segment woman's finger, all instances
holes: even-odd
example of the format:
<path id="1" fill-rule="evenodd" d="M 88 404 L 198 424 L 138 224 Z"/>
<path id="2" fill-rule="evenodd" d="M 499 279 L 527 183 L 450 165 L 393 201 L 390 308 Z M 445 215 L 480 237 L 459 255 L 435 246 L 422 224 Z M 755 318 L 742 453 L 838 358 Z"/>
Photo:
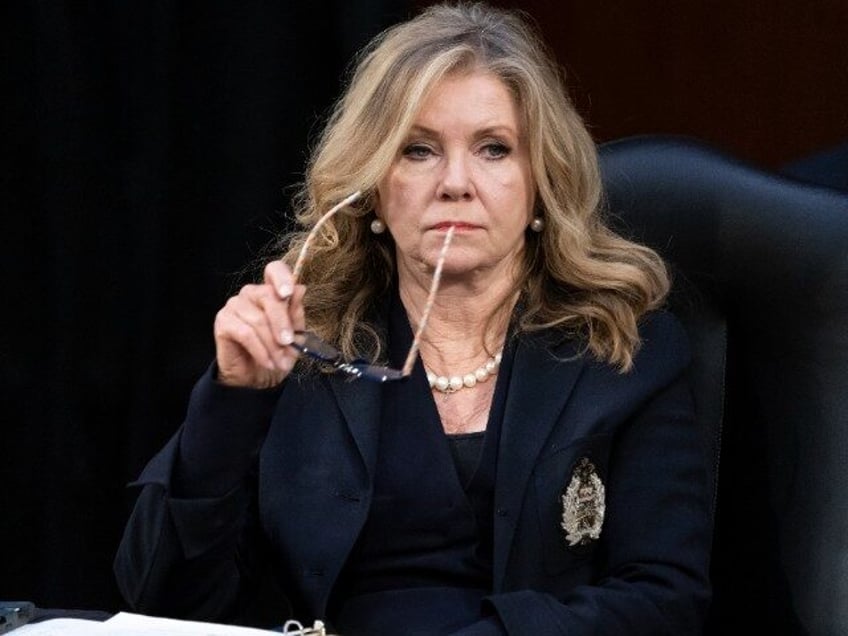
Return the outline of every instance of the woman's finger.
<path id="1" fill-rule="evenodd" d="M 276 368 L 276 362 L 273 355 L 274 346 L 263 313 L 239 295 L 230 299 L 216 318 L 215 331 L 216 341 L 226 340 L 241 347 L 248 356 L 264 367 L 270 369 Z M 231 355 L 243 355 L 243 353 L 236 351 L 230 351 Z M 218 353 L 229 353 L 226 351 Z"/>
<path id="2" fill-rule="evenodd" d="M 289 300 L 294 291 L 295 282 L 290 269 L 286 264 L 279 260 L 275 260 L 268 263 L 265 268 L 264 273 L 264 282 L 272 287 L 281 300 Z"/>

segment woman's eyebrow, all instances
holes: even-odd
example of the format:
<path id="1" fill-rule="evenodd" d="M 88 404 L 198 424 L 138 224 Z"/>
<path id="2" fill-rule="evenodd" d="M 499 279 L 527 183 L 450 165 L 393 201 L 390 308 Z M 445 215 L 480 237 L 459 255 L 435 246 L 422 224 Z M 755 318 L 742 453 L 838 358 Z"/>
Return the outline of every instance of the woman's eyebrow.
<path id="1" fill-rule="evenodd" d="M 494 124 L 496 125 L 487 126 L 474 130 L 473 135 L 474 138 L 479 138 L 491 135 L 508 135 L 517 138 L 521 135 L 511 126 L 504 124 Z M 432 137 L 440 137 L 440 132 L 434 129 L 418 124 L 414 124 L 409 131 L 408 136 L 420 135 Z"/>

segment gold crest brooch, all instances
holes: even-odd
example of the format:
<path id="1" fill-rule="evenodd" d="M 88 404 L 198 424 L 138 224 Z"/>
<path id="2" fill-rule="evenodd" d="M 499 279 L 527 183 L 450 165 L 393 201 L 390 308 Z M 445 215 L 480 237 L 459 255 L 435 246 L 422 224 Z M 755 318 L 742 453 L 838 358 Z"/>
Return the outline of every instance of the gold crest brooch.
<path id="1" fill-rule="evenodd" d="M 561 498 L 562 502 L 562 518 L 561 527 L 565 532 L 565 536 L 569 546 L 584 545 L 599 538 L 605 514 L 605 488 L 593 463 L 586 457 L 582 457 L 574 468 L 571 479 Z"/>

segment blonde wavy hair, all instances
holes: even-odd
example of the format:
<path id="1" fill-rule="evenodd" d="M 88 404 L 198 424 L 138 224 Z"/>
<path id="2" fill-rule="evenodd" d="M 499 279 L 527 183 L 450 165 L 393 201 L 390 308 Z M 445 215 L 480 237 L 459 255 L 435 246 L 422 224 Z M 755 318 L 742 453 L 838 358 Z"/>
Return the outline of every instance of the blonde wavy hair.
<path id="1" fill-rule="evenodd" d="M 638 322 L 644 313 L 661 305 L 669 289 L 668 273 L 660 257 L 652 250 L 617 236 L 602 221 L 602 190 L 596 146 L 567 94 L 563 74 L 530 20 L 523 15 L 477 3 L 445 3 L 427 7 L 422 13 L 379 34 L 357 57 L 345 92 L 336 104 L 311 154 L 304 182 L 293 199 L 296 220 L 301 229 L 283 238 L 288 249 L 282 258 L 292 266 L 308 232 L 325 211 L 357 189 L 364 193 L 360 200 L 341 210 L 320 229 L 300 279 L 307 285 L 307 326 L 348 355 L 378 358 L 385 354 L 384 337 L 373 322 L 395 278 L 395 247 L 388 234 L 375 235 L 369 231 L 377 185 L 394 160 L 427 94 L 440 79 L 452 73 L 485 71 L 499 77 L 513 94 L 521 114 L 536 190 L 536 213 L 546 218 L 544 232 L 528 232 L 517 284 L 522 300 L 517 323 L 520 332 L 555 328 L 584 338 L 586 350 L 623 371 L 629 370 L 639 345 Z"/>

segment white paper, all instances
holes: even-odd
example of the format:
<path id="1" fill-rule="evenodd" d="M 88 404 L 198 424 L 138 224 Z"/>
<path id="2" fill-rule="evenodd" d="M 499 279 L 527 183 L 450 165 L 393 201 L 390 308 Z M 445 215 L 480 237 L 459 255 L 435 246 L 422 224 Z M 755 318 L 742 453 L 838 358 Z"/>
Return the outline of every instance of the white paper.
<path id="1" fill-rule="evenodd" d="M 90 620 L 67 618 L 55 618 L 21 626 L 13 630 L 14 636 L 82 636 L 108 634 L 105 623 Z"/>
<path id="2" fill-rule="evenodd" d="M 279 636 L 280 632 L 214 623 L 187 621 L 122 612 L 103 622 L 90 620 L 70 618 L 56 618 L 22 626 L 14 630 L 14 636 L 161 636 L 183 635 L 206 636 L 267 636 L 272 633 Z"/>
<path id="3" fill-rule="evenodd" d="M 198 636 L 266 636 L 280 633 L 267 630 L 214 623 L 181 620 L 121 612 L 102 624 L 110 629 L 109 634 L 121 635 L 130 634 L 192 634 Z"/>

